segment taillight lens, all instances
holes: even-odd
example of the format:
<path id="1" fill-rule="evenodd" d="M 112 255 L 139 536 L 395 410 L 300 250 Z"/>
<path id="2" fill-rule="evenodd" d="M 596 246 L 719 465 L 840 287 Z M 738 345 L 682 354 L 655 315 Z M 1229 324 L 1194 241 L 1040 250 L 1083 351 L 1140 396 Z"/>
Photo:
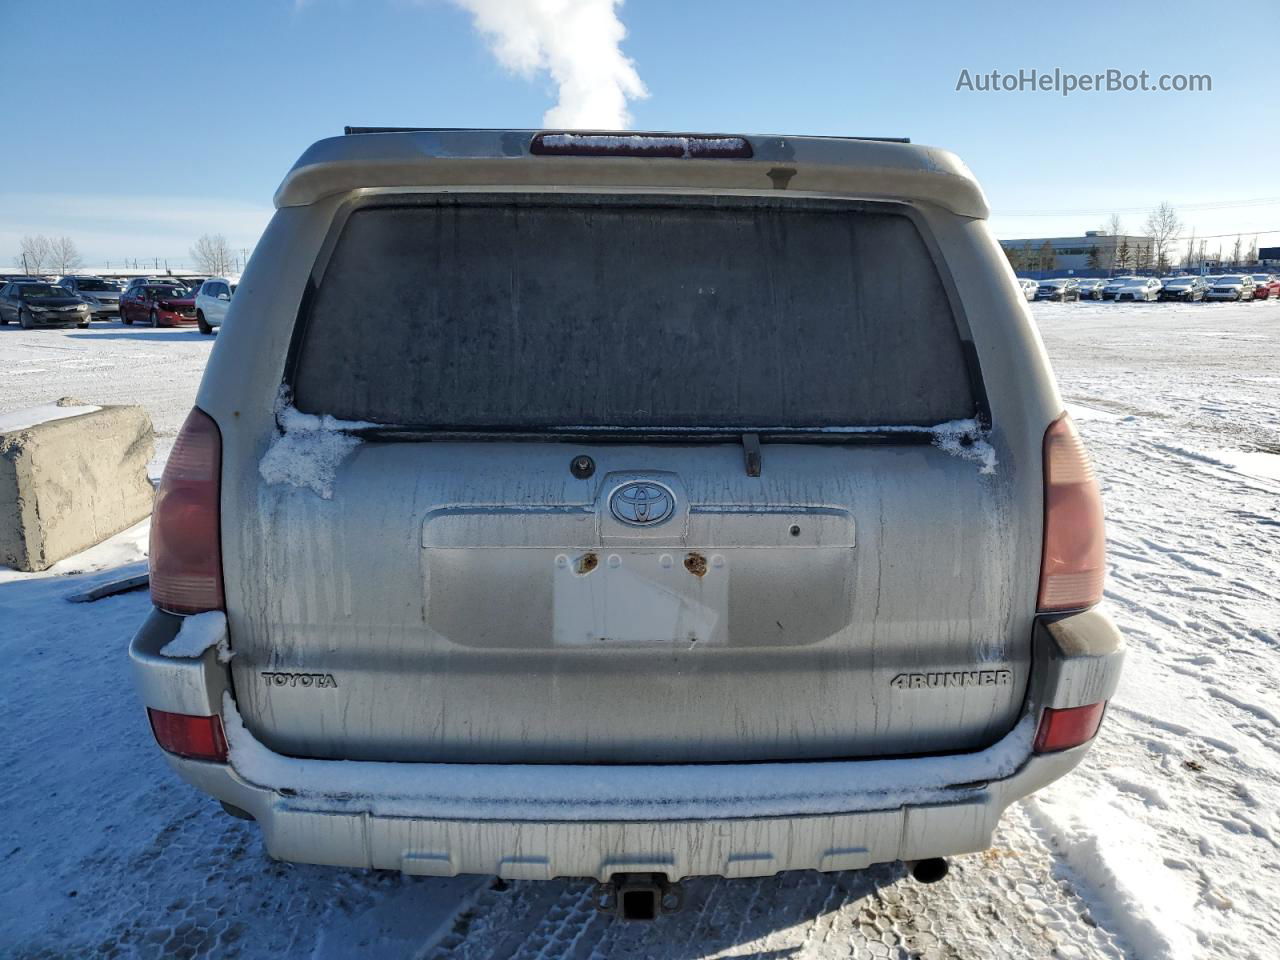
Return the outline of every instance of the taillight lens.
<path id="1" fill-rule="evenodd" d="M 1103 509 L 1100 491 L 1090 458 L 1069 416 L 1065 413 L 1050 425 L 1044 437 L 1044 543 L 1038 602 L 1039 612 L 1055 612 L 1087 608 L 1101 601 L 1105 569 L 1105 542 Z"/>
<path id="2" fill-rule="evenodd" d="M 1034 753 L 1050 753 L 1078 746 L 1092 739 L 1098 731 L 1106 705 L 1105 701 L 1089 705 L 1064 709 L 1044 708 L 1033 747 Z"/>
<path id="3" fill-rule="evenodd" d="M 183 424 L 165 467 L 153 509 L 150 533 L 150 590 L 153 603 L 160 608 L 180 615 L 224 609 L 224 601 L 220 547 L 220 494 L 221 444 L 220 431 L 211 417 L 194 407 Z"/>
<path id="4" fill-rule="evenodd" d="M 228 757 L 227 744 L 219 716 L 198 716 L 172 713 L 148 708 L 148 714 L 156 742 L 166 751 L 182 757 L 226 764 Z"/>

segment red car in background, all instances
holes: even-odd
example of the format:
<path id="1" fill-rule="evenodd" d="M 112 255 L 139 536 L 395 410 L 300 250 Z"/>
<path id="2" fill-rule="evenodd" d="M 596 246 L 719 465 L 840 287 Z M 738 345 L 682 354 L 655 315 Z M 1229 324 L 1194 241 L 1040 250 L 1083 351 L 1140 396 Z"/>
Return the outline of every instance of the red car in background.
<path id="1" fill-rule="evenodd" d="M 1253 274 L 1253 278 L 1255 282 L 1254 299 L 1280 298 L 1280 278 L 1274 275 L 1264 274 Z"/>
<path id="2" fill-rule="evenodd" d="M 153 327 L 188 325 L 197 325 L 194 292 L 184 287 L 171 284 L 144 284 L 132 288 L 122 295 L 120 301 L 120 314 L 123 324 L 130 325 L 135 322 L 146 323 Z"/>

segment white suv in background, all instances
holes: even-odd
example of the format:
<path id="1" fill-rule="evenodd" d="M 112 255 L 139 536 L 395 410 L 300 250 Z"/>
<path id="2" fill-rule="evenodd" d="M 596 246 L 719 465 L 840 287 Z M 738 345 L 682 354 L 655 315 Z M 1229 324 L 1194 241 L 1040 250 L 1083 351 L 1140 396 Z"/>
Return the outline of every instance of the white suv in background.
<path id="1" fill-rule="evenodd" d="M 212 278 L 202 283 L 195 296 L 197 326 L 202 334 L 208 335 L 213 333 L 213 329 L 222 325 L 229 307 L 231 298 L 237 285 L 223 278 Z"/>

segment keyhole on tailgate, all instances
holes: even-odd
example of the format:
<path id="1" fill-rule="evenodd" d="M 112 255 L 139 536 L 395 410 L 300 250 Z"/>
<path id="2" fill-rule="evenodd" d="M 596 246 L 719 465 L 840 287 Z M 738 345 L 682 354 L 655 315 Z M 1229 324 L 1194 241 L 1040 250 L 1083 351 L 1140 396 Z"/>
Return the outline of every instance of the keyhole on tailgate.
<path id="1" fill-rule="evenodd" d="M 586 479 L 593 475 L 595 468 L 595 464 L 591 457 L 585 455 L 581 455 L 574 458 L 571 462 L 570 470 L 572 475 L 578 479 Z"/>
<path id="2" fill-rule="evenodd" d="M 598 566 L 599 560 L 598 555 L 593 552 L 589 552 L 578 558 L 575 564 L 575 572 L 580 575 L 584 575 L 590 573 Z"/>
<path id="3" fill-rule="evenodd" d="M 704 555 L 696 553 L 688 553 L 684 561 L 684 565 L 687 571 L 695 576 L 700 577 L 706 576 L 707 568 L 707 561 Z"/>
<path id="4" fill-rule="evenodd" d="M 801 527 L 797 524 L 792 524 L 789 529 L 789 532 L 792 537 L 798 537 L 801 532 Z"/>

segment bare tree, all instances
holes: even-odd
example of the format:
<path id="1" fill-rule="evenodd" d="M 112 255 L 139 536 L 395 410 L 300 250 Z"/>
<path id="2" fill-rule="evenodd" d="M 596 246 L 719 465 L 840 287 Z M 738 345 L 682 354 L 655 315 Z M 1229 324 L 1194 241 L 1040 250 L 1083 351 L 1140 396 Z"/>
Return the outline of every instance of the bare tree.
<path id="1" fill-rule="evenodd" d="M 1120 216 L 1113 213 L 1104 228 L 1105 232 L 1112 238 L 1109 247 L 1109 261 L 1107 269 L 1112 271 L 1117 265 L 1118 240 L 1124 229 Z"/>
<path id="2" fill-rule="evenodd" d="M 23 263 L 23 269 L 33 275 L 41 275 L 51 258 L 51 245 L 49 239 L 42 235 L 24 235 L 20 242 L 20 253 L 18 259 Z"/>
<path id="3" fill-rule="evenodd" d="M 1183 266 L 1189 268 L 1196 264 L 1196 241 L 1194 228 L 1189 238 L 1183 261 Z"/>
<path id="4" fill-rule="evenodd" d="M 1233 268 L 1238 266 L 1241 260 L 1242 238 L 1238 235 L 1235 240 L 1232 250 L 1231 260 L 1231 264 Z"/>
<path id="5" fill-rule="evenodd" d="M 51 271 L 65 275 L 83 265 L 83 260 L 74 241 L 70 237 L 62 236 L 49 240 L 49 259 Z"/>
<path id="6" fill-rule="evenodd" d="M 1254 264 L 1258 262 L 1258 251 L 1257 236 L 1254 236 L 1248 249 L 1246 256 L 1246 262 L 1250 264 Z"/>
<path id="7" fill-rule="evenodd" d="M 1148 215 L 1145 225 L 1146 232 L 1151 241 L 1151 249 L 1157 270 L 1163 273 L 1168 266 L 1170 245 L 1177 236 L 1182 226 L 1173 206 L 1167 202 L 1163 202 Z"/>
<path id="8" fill-rule="evenodd" d="M 232 273 L 234 257 L 225 237 L 221 234 L 203 234 L 190 249 L 190 253 L 199 271 L 216 276 L 222 276 Z"/>

